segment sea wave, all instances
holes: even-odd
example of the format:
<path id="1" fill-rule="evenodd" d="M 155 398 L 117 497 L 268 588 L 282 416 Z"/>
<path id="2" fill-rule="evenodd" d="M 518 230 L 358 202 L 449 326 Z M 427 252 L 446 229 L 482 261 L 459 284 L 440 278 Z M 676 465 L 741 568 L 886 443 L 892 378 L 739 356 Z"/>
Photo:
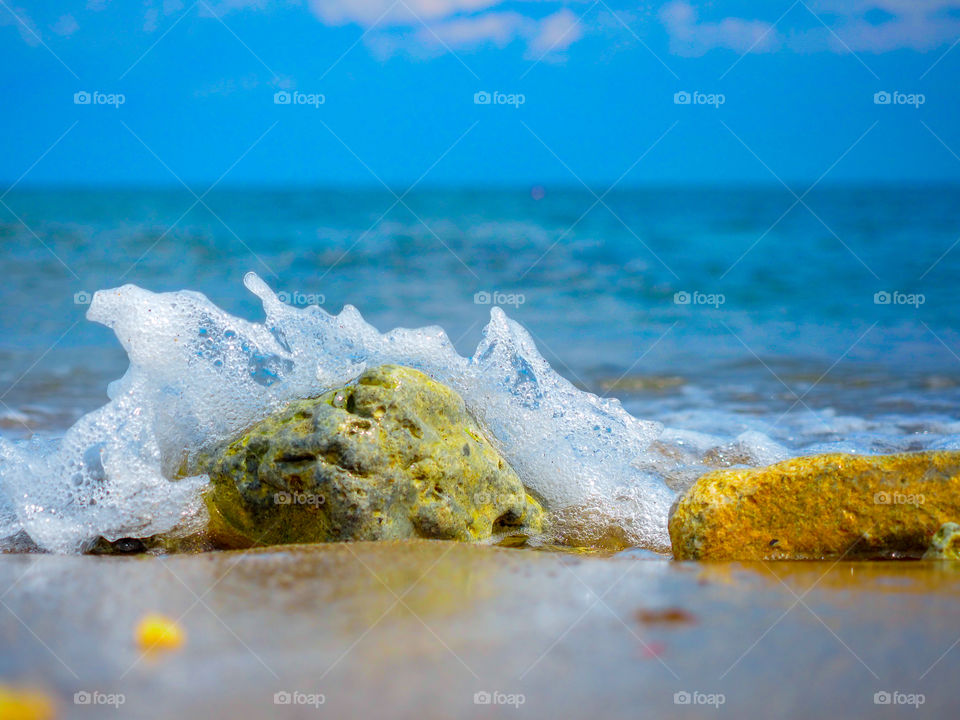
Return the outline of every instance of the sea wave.
<path id="1" fill-rule="evenodd" d="M 132 285 L 95 293 L 86 317 L 112 329 L 130 359 L 128 371 L 108 388 L 109 403 L 79 419 L 60 440 L 0 441 L 0 537 L 22 539 L 24 533 L 43 550 L 78 553 L 98 537 L 150 536 L 203 519 L 200 494 L 209 480 L 204 476 L 177 477 L 194 455 L 232 436 L 293 399 L 313 396 L 351 381 L 367 368 L 388 362 L 412 366 L 455 388 L 525 483 L 554 513 L 580 506 L 599 510 L 605 522 L 617 523 L 631 544 L 660 549 L 668 547 L 666 519 L 674 494 L 657 470 L 658 452 L 649 450 L 664 428 L 660 424 L 633 418 L 616 399 L 602 398 L 575 387 L 551 368 L 526 330 L 495 306 L 473 357 L 460 357 L 441 328 L 397 329 L 381 334 L 350 304 L 335 316 L 315 306 L 297 308 L 286 305 L 255 273 L 248 273 L 243 284 L 261 299 L 266 320 L 256 324 L 228 314 L 196 291 L 153 293 Z"/>

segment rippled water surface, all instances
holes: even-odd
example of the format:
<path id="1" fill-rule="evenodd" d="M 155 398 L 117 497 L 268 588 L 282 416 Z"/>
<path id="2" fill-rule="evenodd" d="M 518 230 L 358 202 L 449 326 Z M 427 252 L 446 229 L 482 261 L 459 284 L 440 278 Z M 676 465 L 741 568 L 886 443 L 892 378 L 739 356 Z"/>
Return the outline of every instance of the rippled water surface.
<path id="1" fill-rule="evenodd" d="M 957 188 L 816 188 L 801 205 L 781 189 L 659 189 L 611 192 L 600 204 L 587 191 L 414 191 L 399 204 L 385 191 L 214 190 L 199 203 L 187 191 L 14 190 L 0 213 L 3 279 L 0 295 L 0 434 L 17 439 L 35 431 L 54 435 L 105 400 L 105 385 L 124 371 L 127 359 L 109 331 L 83 319 L 88 292 L 129 282 L 154 290 L 197 289 L 231 312 L 257 320 L 261 309 L 239 280 L 251 269 L 295 304 L 318 303 L 332 313 L 352 303 L 379 329 L 441 324 L 462 354 L 470 355 L 489 316 L 488 296 L 526 326 L 556 369 L 578 385 L 622 398 L 630 411 L 678 430 L 701 432 L 733 444 L 742 433 L 760 432 L 791 449 L 808 451 L 822 447 L 882 450 L 919 448 L 950 441 L 960 400 L 960 320 L 954 286 L 960 264 L 960 249 L 953 248 L 960 219 Z"/>

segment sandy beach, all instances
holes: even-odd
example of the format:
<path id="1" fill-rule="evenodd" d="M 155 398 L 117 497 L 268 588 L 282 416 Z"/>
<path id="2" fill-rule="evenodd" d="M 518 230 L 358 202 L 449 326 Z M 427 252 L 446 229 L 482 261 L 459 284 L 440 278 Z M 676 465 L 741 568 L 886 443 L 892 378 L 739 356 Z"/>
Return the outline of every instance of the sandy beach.
<path id="1" fill-rule="evenodd" d="M 360 543 L 165 557 L 106 558 L 8 555 L 0 558 L 0 583 L 13 586 L 3 597 L 4 675 L 54 695 L 67 718 L 111 717 L 110 707 L 74 705 L 74 693 L 123 694 L 122 717 L 152 718 L 273 716 L 285 718 L 394 716 L 431 718 L 546 717 L 853 717 L 944 717 L 960 700 L 960 692 L 948 679 L 957 672 L 960 656 L 947 652 L 958 638 L 955 610 L 960 574 L 951 564 L 927 562 L 675 563 L 627 552 L 611 557 L 579 556 L 428 541 L 397 543 Z M 159 611 L 179 620 L 187 637 L 179 650 L 143 655 L 134 642 L 133 627 L 146 611 Z M 923 705 L 886 707 L 875 704 L 878 693 L 923 694 Z M 289 693 L 290 705 L 274 704 L 274 693 Z"/>

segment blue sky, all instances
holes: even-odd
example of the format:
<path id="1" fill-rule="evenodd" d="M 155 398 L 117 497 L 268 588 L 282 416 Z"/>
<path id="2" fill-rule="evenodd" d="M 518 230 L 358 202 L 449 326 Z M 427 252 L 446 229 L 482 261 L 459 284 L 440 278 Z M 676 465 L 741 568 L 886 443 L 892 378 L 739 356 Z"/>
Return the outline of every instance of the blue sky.
<path id="1" fill-rule="evenodd" d="M 559 185 L 605 187 L 672 183 L 786 183 L 801 193 L 813 182 L 960 182 L 960 0 L 797 0 L 641 3 L 468 0 L 152 0 L 123 3 L 107 0 L 46 3 L 0 0 L 0 82 L 4 109 L 0 180 L 4 184 L 189 185 L 201 192 L 219 179 L 220 186 L 260 184 L 404 186 Z M 478 92 L 498 93 L 503 103 L 475 104 Z M 877 105 L 874 95 L 885 91 L 892 102 Z M 686 91 L 693 102 L 675 102 Z"/>

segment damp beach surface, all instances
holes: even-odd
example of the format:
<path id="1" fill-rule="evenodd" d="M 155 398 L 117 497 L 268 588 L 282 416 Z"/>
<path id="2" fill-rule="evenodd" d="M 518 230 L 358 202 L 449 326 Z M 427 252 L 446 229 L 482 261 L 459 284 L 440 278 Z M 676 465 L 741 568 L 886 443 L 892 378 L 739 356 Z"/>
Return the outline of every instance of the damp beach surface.
<path id="1" fill-rule="evenodd" d="M 960 573 L 950 562 L 882 562 L 679 563 L 632 551 L 609 556 L 581 556 L 430 541 L 317 545 L 164 557 L 118 557 L 7 555 L 0 558 L 0 583 L 7 587 L 2 662 L 6 682 L 43 691 L 67 718 L 105 717 L 114 709 L 74 704 L 74 693 L 123 694 L 122 717 L 153 718 L 270 716 L 283 718 L 367 716 L 424 717 L 703 717 L 876 717 L 886 711 L 933 718 L 947 717 L 960 703 L 960 692 L 950 680 L 960 668 L 960 655 L 948 652 L 960 633 L 954 617 Z M 136 626 L 147 610 L 174 619 L 187 639 L 176 649 L 146 652 L 137 643 Z"/>

